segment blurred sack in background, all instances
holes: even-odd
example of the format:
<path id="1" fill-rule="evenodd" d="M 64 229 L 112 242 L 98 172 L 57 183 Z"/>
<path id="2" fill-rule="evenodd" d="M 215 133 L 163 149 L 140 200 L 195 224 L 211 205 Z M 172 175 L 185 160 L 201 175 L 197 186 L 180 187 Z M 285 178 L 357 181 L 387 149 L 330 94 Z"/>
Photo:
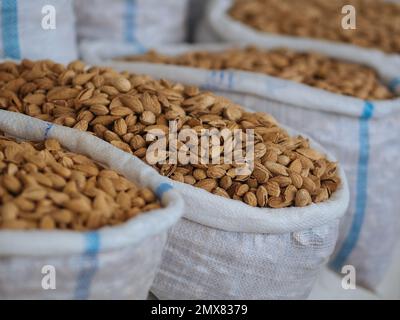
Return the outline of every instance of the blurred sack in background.
<path id="1" fill-rule="evenodd" d="M 37 0 L 33 1 L 19 0 L 2 0 L 0 3 L 1 8 L 0 19 L 0 58 L 4 58 L 19 59 L 23 58 L 36 59 L 52 59 L 58 62 L 66 63 L 77 58 L 77 49 L 75 27 L 75 21 L 73 9 L 73 1 L 67 0 Z"/>
<path id="2" fill-rule="evenodd" d="M 399 33 L 399 0 L 354 0 L 349 2 L 354 5 L 356 30 L 340 27 L 344 16 L 341 12 L 345 0 L 337 0 L 325 1 L 321 0 L 309 1 L 287 1 L 265 0 L 260 1 L 244 0 L 209 0 L 200 25 L 197 29 L 196 42 L 243 42 L 269 45 L 279 41 L 285 45 L 300 44 L 306 41 L 312 46 L 328 47 L 334 45 L 346 48 L 362 47 L 372 51 L 377 50 L 385 52 L 389 54 L 398 55 L 400 50 Z M 303 9 L 305 15 L 301 14 Z"/>
<path id="3" fill-rule="evenodd" d="M 200 28 L 203 24 L 202 22 L 204 18 L 207 5 L 208 5 L 208 0 L 189 0 L 189 6 L 187 23 L 188 25 L 188 38 L 187 36 L 188 41 L 192 43 L 195 42 L 197 35 L 199 32 Z"/>
<path id="4" fill-rule="evenodd" d="M 183 42 L 186 37 L 186 23 L 188 0 L 115 0 L 111 1 L 107 0 L 76 0 L 75 5 L 77 20 L 78 38 L 91 40 L 95 39 L 100 40 L 104 39 L 130 43 L 139 46 L 149 46 L 162 43 L 174 43 Z"/>

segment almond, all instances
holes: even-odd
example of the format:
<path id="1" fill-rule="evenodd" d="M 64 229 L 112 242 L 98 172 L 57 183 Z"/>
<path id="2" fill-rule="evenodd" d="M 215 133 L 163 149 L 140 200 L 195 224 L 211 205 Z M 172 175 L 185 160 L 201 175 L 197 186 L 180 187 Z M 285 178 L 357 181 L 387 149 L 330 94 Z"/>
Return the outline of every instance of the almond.
<path id="1" fill-rule="evenodd" d="M 266 207 L 268 203 L 268 194 L 267 189 L 263 186 L 259 186 L 256 192 L 256 196 L 258 205 L 260 207 Z"/>
<path id="2" fill-rule="evenodd" d="M 295 198 L 295 203 L 297 207 L 302 207 L 306 206 L 312 202 L 311 197 L 309 193 L 306 189 L 301 189 L 297 191 Z"/>
<path id="3" fill-rule="evenodd" d="M 115 71 L 109 68 L 85 66 L 81 61 L 71 63 L 67 67 L 48 61 L 25 61 L 14 65 L 12 76 L 1 72 L 10 73 L 6 63 L 0 63 L 0 78 L 3 84 L 0 94 L 0 108 L 10 111 L 24 113 L 57 124 L 88 132 L 124 151 L 152 164 L 159 173 L 176 181 L 204 189 L 218 195 L 261 207 L 281 208 L 295 205 L 294 192 L 301 189 L 307 190 L 313 202 L 326 201 L 341 184 L 337 165 L 312 147 L 306 137 L 290 136 L 271 115 L 259 112 L 253 113 L 223 97 L 191 87 L 165 80 L 154 80 L 147 76 Z M 141 194 L 131 182 L 108 169 L 99 166 L 86 156 L 71 153 L 62 148 L 54 138 L 41 144 L 21 143 L 0 137 L 0 200 L 13 199 L 23 215 L 35 216 L 35 221 L 27 220 L 26 228 L 40 227 L 40 220 L 46 216 L 53 218 L 56 228 L 83 230 L 116 224 L 141 212 L 159 206 L 153 195 Z M 237 67 L 260 68 L 275 68 L 278 76 L 298 81 L 304 66 L 297 63 L 298 54 L 280 49 L 269 51 L 250 47 L 221 53 L 203 53 L 205 60 L 211 55 L 210 64 L 222 59 L 228 68 Z M 177 144 L 169 144 L 169 121 L 175 121 L 178 135 L 191 128 L 193 134 Z M 252 149 L 246 150 L 246 133 L 248 129 L 254 130 L 254 162 L 246 164 L 243 158 Z M 224 134 L 208 144 L 196 144 L 195 137 L 199 138 L 206 129 Z M 158 141 L 166 142 L 171 152 L 147 157 L 149 148 L 153 148 Z M 72 217 L 66 225 L 52 215 L 58 210 L 48 211 L 53 207 Z M 315 86 L 333 85 L 320 80 L 322 75 L 330 75 L 329 68 L 315 79 Z M 314 54 L 304 53 L 304 58 L 317 65 L 320 58 Z M 179 151 L 176 163 L 158 163 L 151 160 L 174 160 L 174 151 Z M 228 139 L 232 130 L 239 130 L 234 139 Z M 188 54 L 193 64 L 197 63 L 197 56 Z M 225 161 L 224 156 L 232 153 L 232 161 Z M 375 86 L 374 93 L 385 94 Z M 85 210 L 81 213 L 78 208 L 81 203 Z M 165 138 L 158 138 L 158 134 L 165 134 Z M 256 57 L 253 64 L 249 57 Z M 132 200 L 128 209 L 128 197 Z M 183 63 L 187 58 L 181 57 Z"/>
<path id="4" fill-rule="evenodd" d="M 91 230 L 122 222 L 142 212 L 158 209 L 160 205 L 153 191 L 147 188 L 140 188 L 114 171 L 100 166 L 86 156 L 72 153 L 64 149 L 56 139 L 50 139 L 40 143 L 26 142 L 16 142 L 0 134 L 0 162 L 5 164 L 6 171 L 0 169 L 0 229 L 40 229 L 44 230 L 61 229 L 68 229 L 80 231 Z M 18 153 L 25 155 L 15 164 L 15 159 Z M 42 165 L 37 165 L 41 159 Z"/>
<path id="5" fill-rule="evenodd" d="M 244 202 L 250 206 L 255 207 L 257 206 L 257 199 L 256 195 L 252 192 L 247 192 L 244 196 L 243 198 Z"/>
<path id="6" fill-rule="evenodd" d="M 393 98 L 394 94 L 382 82 L 374 69 L 358 63 L 352 63 L 322 55 L 317 55 L 312 52 L 299 52 L 286 49 L 275 49 L 269 50 L 253 47 L 231 48 L 219 51 L 192 51 L 179 55 L 166 55 L 151 51 L 142 55 L 130 56 L 119 58 L 126 61 L 143 61 L 156 63 L 182 65 L 199 68 L 216 70 L 233 69 L 262 73 L 276 77 L 303 83 L 308 85 L 333 92 L 365 99 L 377 100 Z M 331 7 L 332 12 L 339 12 L 346 3 L 342 0 L 332 0 L 328 6 L 321 0 L 313 1 L 312 6 L 308 0 L 300 0 L 300 7 L 312 7 L 314 14 L 323 12 L 322 8 Z M 261 1 L 257 0 L 249 0 L 243 11 L 253 10 L 262 3 L 266 9 L 248 12 L 248 17 L 261 16 L 267 12 L 272 12 L 269 6 L 275 7 L 281 2 L 272 0 Z M 228 107 L 223 106 L 225 118 L 231 121 L 239 121 L 243 113 L 242 109 L 231 103 Z M 263 20 L 251 19 L 239 14 L 239 4 L 235 14 L 258 28 L 262 25 L 271 27 L 269 21 L 274 21 L 279 14 L 268 16 Z M 369 12 L 371 16 L 361 23 L 363 24 L 370 20 L 376 21 L 376 15 L 368 9 L 369 3 L 363 9 L 363 14 Z M 261 124 L 268 123 L 277 123 L 271 116 L 262 115 L 259 120 Z M 363 35 L 359 32 L 350 33 L 345 37 L 336 32 L 328 32 L 330 36 L 335 35 L 339 38 L 343 39 L 355 34 Z M 191 95 L 190 103 L 196 102 L 200 105 L 202 99 Z M 330 21 L 332 27 L 336 28 L 338 16 L 331 14 L 335 19 Z M 368 74 L 368 85 L 360 86 L 366 74 Z M 286 19 L 278 18 L 279 23 L 286 23 L 290 26 L 291 22 Z M 314 30 L 313 26 L 309 28 L 299 25 L 298 30 Z M 276 12 L 287 12 L 288 8 L 276 8 Z M 381 20 L 381 28 L 384 29 L 388 22 Z M 245 122 L 248 129 L 255 126 L 250 122 Z M 381 32 L 382 35 L 390 34 L 391 30 L 388 26 L 387 32 Z M 385 43 L 386 47 L 393 43 L 386 38 Z M 291 17 L 297 21 L 293 25 L 301 24 L 296 17 Z M 382 7 L 389 5 L 378 0 Z M 365 25 L 362 30 L 368 30 L 371 26 Z M 397 5 L 396 11 L 400 14 L 400 5 Z M 314 23 L 314 19 L 309 19 L 310 26 Z M 397 47 L 400 53 L 400 40 Z M 287 165 L 281 161 L 288 161 L 281 159 L 279 163 Z M 354 0 L 358 3 L 366 0 Z M 394 28 L 393 20 L 389 23 Z M 282 27 L 287 32 L 288 26 Z M 276 158 L 269 161 L 277 162 Z M 244 1 L 236 0 L 238 4 Z M 375 38 L 370 33 L 369 38 Z M 297 13 L 295 9 L 289 11 Z M 256 131 L 262 131 L 258 127 Z M 270 31 L 276 33 L 275 29 Z"/>
<path id="7" fill-rule="evenodd" d="M 131 88 L 131 84 L 128 79 L 121 77 L 116 77 L 111 79 L 111 85 L 114 87 L 119 91 L 125 93 L 123 92 L 128 92 Z"/>

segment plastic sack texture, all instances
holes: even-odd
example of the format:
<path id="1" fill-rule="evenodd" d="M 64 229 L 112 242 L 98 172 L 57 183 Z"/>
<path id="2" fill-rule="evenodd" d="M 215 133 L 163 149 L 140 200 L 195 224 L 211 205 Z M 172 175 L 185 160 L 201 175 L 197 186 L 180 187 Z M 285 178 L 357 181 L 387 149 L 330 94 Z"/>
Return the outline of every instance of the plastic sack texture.
<path id="1" fill-rule="evenodd" d="M 341 222 L 338 244 L 333 259 L 330 264 L 331 268 L 340 272 L 343 265 L 354 265 L 357 272 L 357 284 L 374 290 L 381 281 L 390 262 L 393 250 L 399 238 L 400 222 L 399 208 L 400 204 L 397 178 L 400 174 L 400 167 L 396 165 L 400 152 L 398 138 L 400 134 L 400 99 L 376 101 L 368 101 L 332 93 L 302 84 L 260 74 L 234 70 L 214 71 L 178 66 L 142 63 L 111 61 L 113 57 L 136 53 L 130 46 L 116 46 L 111 51 L 105 43 L 87 43 L 84 50 L 86 59 L 95 63 L 103 63 L 122 70 L 127 69 L 137 73 L 145 73 L 160 78 L 164 78 L 195 85 L 217 92 L 251 109 L 270 113 L 282 123 L 306 133 L 334 153 L 344 168 L 350 184 L 351 201 L 348 212 Z M 296 51 L 315 51 L 336 58 L 366 64 L 377 70 L 382 79 L 395 91 L 400 92 L 400 61 L 395 57 L 386 55 L 380 52 L 345 46 L 332 47 L 327 49 L 317 44 L 311 45 L 308 41 L 293 43 L 282 39 L 278 39 L 266 48 L 288 47 Z M 205 45 L 193 46 L 160 46 L 155 49 L 166 54 L 179 54 L 192 50 L 223 50 L 233 44 Z"/>
<path id="2" fill-rule="evenodd" d="M 185 202 L 184 218 L 179 221 L 169 234 L 161 265 L 151 290 L 154 295 L 160 299 L 299 299 L 308 297 L 322 266 L 326 264 L 335 247 L 339 219 L 346 211 L 349 199 L 348 186 L 342 170 L 340 175 L 343 180 L 343 184 L 328 201 L 302 208 L 266 209 L 251 207 L 241 202 L 213 195 L 204 190 L 180 183 L 175 183 L 174 187 L 182 194 Z M 315 148 L 322 151 L 319 145 L 313 144 Z"/>
<path id="3" fill-rule="evenodd" d="M 61 63 L 68 63 L 78 57 L 75 28 L 75 19 L 73 7 L 73 1 L 67 0 L 37 0 L 33 1 L 17 0 L 4 0 L 0 2 L 1 9 L 0 14 L 0 58 L 5 58 L 20 59 L 24 58 L 33 59 L 51 59 Z"/>
<path id="4" fill-rule="evenodd" d="M 154 45 L 164 43 L 175 43 L 184 42 L 186 35 L 186 20 L 188 8 L 188 0 L 107 0 L 76 0 L 75 5 L 78 24 L 78 35 L 80 39 L 105 39 L 134 44 L 139 49 L 144 45 Z"/>
<path id="5" fill-rule="evenodd" d="M 66 147 L 72 151 L 85 154 L 119 172 L 129 179 L 152 189 L 162 201 L 163 208 L 140 215 L 119 226 L 103 228 L 97 231 L 89 232 L 61 231 L 0 231 L 0 299 L 146 299 L 158 267 L 169 228 L 178 221 L 182 213 L 183 202 L 174 190 L 154 170 L 137 159 L 105 142 L 86 133 L 52 124 L 15 113 L 0 110 L 0 130 L 10 135 L 18 138 L 38 141 L 48 138 L 56 138 Z M 56 289 L 43 290 L 42 282 L 50 265 L 55 271 Z"/>

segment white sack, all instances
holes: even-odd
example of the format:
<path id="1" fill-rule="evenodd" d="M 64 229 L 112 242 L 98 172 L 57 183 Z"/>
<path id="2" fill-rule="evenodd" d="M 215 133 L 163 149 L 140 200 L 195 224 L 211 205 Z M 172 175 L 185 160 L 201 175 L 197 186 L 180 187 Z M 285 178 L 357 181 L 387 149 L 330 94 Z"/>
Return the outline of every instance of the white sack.
<path id="1" fill-rule="evenodd" d="M 346 177 L 340 168 L 340 173 L 343 183 L 328 201 L 302 208 L 293 207 L 280 209 L 262 208 L 251 207 L 242 202 L 225 198 L 211 194 L 204 190 L 176 182 L 175 187 L 183 196 L 185 203 L 184 218 L 179 221 L 169 234 L 161 265 L 151 290 L 158 299 L 302 299 L 308 296 L 320 271 L 321 267 L 325 265 L 333 251 L 337 238 L 338 223 L 348 207 L 349 195 Z M 312 143 L 313 147 L 325 153 L 320 146 Z"/>
<path id="2" fill-rule="evenodd" d="M 164 43 L 179 43 L 185 40 L 187 30 L 186 25 L 186 21 L 188 6 L 188 0 L 107 0 L 75 0 L 75 6 L 76 10 L 78 35 L 80 40 L 91 39 L 105 40 L 104 39 L 134 44 L 139 48 L 145 45 L 152 45 Z"/>
<path id="3" fill-rule="evenodd" d="M 179 221 L 177 227 L 170 232 L 162 263 L 152 289 L 156 296 L 163 299 L 202 299 L 207 298 L 220 299 L 233 298 L 237 299 L 262 298 L 268 299 L 303 298 L 307 297 L 321 268 L 327 261 L 333 250 L 337 237 L 337 227 L 339 219 L 347 209 L 349 198 L 347 180 L 341 168 L 340 175 L 343 183 L 328 201 L 302 208 L 293 207 L 282 209 L 253 208 L 239 201 L 229 200 L 209 193 L 202 189 L 169 180 L 176 190 L 181 193 L 185 201 L 184 219 Z M 312 146 L 320 151 L 325 152 L 318 144 L 312 142 Z M 332 156 L 328 154 L 329 159 L 334 160 Z"/>
<path id="4" fill-rule="evenodd" d="M 5 0 L 0 2 L 1 9 L 0 14 L 0 58 L 4 58 L 21 59 L 25 58 L 32 59 L 52 59 L 61 63 L 68 63 L 77 58 L 77 49 L 75 29 L 75 18 L 73 8 L 73 1 L 69 0 L 37 0 L 33 1 L 21 0 Z M 48 26 L 52 26 L 52 22 L 55 22 L 54 29 L 48 29 Z"/>
<path id="5" fill-rule="evenodd" d="M 0 130 L 17 138 L 40 141 L 46 138 L 56 138 L 66 147 L 72 151 L 85 154 L 119 172 L 129 179 L 152 189 L 162 201 L 163 208 L 142 214 L 119 226 L 103 228 L 97 231 L 87 232 L 63 231 L 18 231 L 0 230 L 0 299 L 146 299 L 160 261 L 168 230 L 181 216 L 183 205 L 181 197 L 151 168 L 138 159 L 89 134 L 52 124 L 20 114 L 0 110 Z M 43 277 L 42 268 L 47 265 L 55 267 L 56 273 L 56 290 L 44 290 L 41 285 Z"/>
<path id="6" fill-rule="evenodd" d="M 400 155 L 400 144 L 398 138 L 400 134 L 400 99 L 367 102 L 360 99 L 336 94 L 302 84 L 261 74 L 234 70 L 214 71 L 179 66 L 142 63 L 110 61 L 113 57 L 134 54 L 133 48 L 126 46 L 115 47 L 112 51 L 106 43 L 85 43 L 83 52 L 87 61 L 109 65 L 122 70 L 128 70 L 199 86 L 216 92 L 232 99 L 242 105 L 258 111 L 268 112 L 277 118 L 282 123 L 306 133 L 336 155 L 345 170 L 349 180 L 351 196 L 350 207 L 346 216 L 341 222 L 339 240 L 331 267 L 338 272 L 342 266 L 349 264 L 356 267 L 358 284 L 374 290 L 383 277 L 391 259 L 393 249 L 399 238 L 400 220 L 400 200 L 398 196 L 400 189 L 396 178 L 400 175 L 400 166 L 396 164 Z M 362 63 L 370 66 L 377 70 L 384 81 L 400 93 L 400 62 L 396 58 L 390 57 L 378 51 L 372 52 L 357 48 L 337 47 L 323 50 L 317 45 L 312 45 L 307 41 L 293 45 L 285 41 L 278 41 L 266 47 L 272 48 L 285 46 L 298 51 L 315 51 L 340 59 Z M 179 54 L 192 50 L 205 50 L 220 51 L 233 45 L 203 45 L 160 46 L 155 49 L 166 54 Z"/>
<path id="7" fill-rule="evenodd" d="M 340 49 L 346 50 L 353 53 L 355 58 L 360 50 L 373 55 L 382 51 L 378 49 L 357 46 L 353 44 L 341 42 L 337 42 L 321 39 L 283 35 L 259 31 L 231 17 L 227 12 L 232 6 L 235 0 L 208 0 L 210 1 L 206 11 L 206 16 L 204 20 L 205 24 L 210 26 L 210 34 L 214 33 L 215 38 L 225 42 L 253 43 L 262 46 L 267 46 L 276 45 L 287 46 L 294 48 L 298 46 L 301 48 L 314 48 L 326 53 L 335 52 Z M 399 54 L 390 54 L 399 60 L 400 58 Z M 390 0 L 393 2 L 399 0 Z"/>

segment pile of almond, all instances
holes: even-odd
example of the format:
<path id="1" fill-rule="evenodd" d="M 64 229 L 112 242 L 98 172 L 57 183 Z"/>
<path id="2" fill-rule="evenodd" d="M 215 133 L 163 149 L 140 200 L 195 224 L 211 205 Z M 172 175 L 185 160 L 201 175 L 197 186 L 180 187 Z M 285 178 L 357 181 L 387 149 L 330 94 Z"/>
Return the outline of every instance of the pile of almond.
<path id="1" fill-rule="evenodd" d="M 147 150 L 154 143 L 146 133 L 155 129 L 168 134 L 169 130 L 169 121 L 176 121 L 178 131 L 189 128 L 198 133 L 206 129 L 238 129 L 243 135 L 247 128 L 254 130 L 254 170 L 245 174 L 238 174 L 237 168 L 241 164 L 220 162 L 212 164 L 171 163 L 167 161 L 171 153 L 167 153 L 166 164 L 157 163 L 153 165 L 161 174 L 177 181 L 189 184 L 206 190 L 217 195 L 242 201 L 252 206 L 279 208 L 293 206 L 305 206 L 327 200 L 340 184 L 337 164 L 328 160 L 324 155 L 311 148 L 308 140 L 300 136 L 290 136 L 269 114 L 247 112 L 240 106 L 225 98 L 188 86 L 163 80 L 155 80 L 147 76 L 116 72 L 110 68 L 94 67 L 86 69 L 84 64 L 78 60 L 65 67 L 50 61 L 31 61 L 25 60 L 18 64 L 8 62 L 0 64 L 0 108 L 11 111 L 22 113 L 51 122 L 89 132 L 121 149 L 146 161 Z M 200 153 L 209 152 L 210 146 L 200 146 Z M 218 153 L 223 154 L 222 146 Z"/>
<path id="2" fill-rule="evenodd" d="M 202 51 L 194 51 L 175 56 L 168 56 L 152 51 L 142 55 L 130 56 L 121 58 L 126 61 L 136 61 L 180 65 L 214 70 L 235 69 L 262 73 L 277 77 L 302 83 L 336 93 L 371 100 L 391 99 L 395 96 L 388 88 L 381 83 L 378 75 L 372 68 L 355 63 L 345 62 L 315 53 L 299 53 L 286 49 L 265 50 L 254 47 L 234 48 L 218 52 Z"/>
<path id="3" fill-rule="evenodd" d="M 51 139 L 39 143 L 27 142 L 20 142 L 0 134 L 0 229 L 39 229 L 48 230 L 57 229 L 83 231 L 96 229 L 106 226 L 117 225 L 143 212 L 160 208 L 160 204 L 151 190 L 147 188 L 140 188 L 113 170 L 107 169 L 85 156 L 71 152 L 61 147 L 57 140 Z"/>
<path id="4" fill-rule="evenodd" d="M 349 43 L 363 47 L 376 48 L 389 53 L 400 53 L 400 4 L 382 0 L 235 0 L 234 4 L 229 11 L 231 17 L 251 27 L 264 32 L 294 36 L 316 38 L 333 41 Z M 355 7 L 356 29 L 343 29 L 342 24 L 343 17 L 347 22 L 346 15 L 342 13 L 342 8 L 347 5 L 351 5 Z"/>

